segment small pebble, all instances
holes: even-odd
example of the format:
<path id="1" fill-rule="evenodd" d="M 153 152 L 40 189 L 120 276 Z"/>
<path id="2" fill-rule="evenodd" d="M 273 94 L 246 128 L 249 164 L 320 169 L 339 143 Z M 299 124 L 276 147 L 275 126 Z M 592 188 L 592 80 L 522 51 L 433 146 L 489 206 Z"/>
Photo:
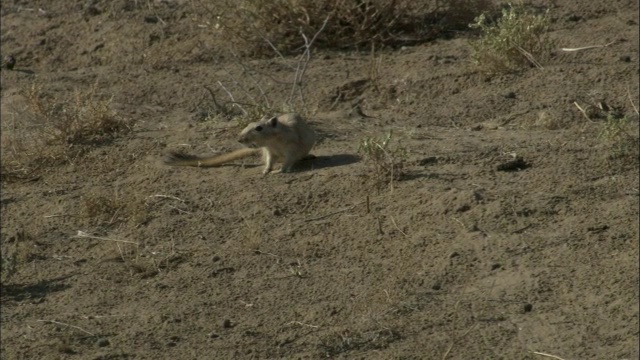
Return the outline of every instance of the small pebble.
<path id="1" fill-rule="evenodd" d="M 227 319 L 225 320 L 224 320 L 223 324 L 223 328 L 231 328 L 233 326 L 231 320 Z"/>
<path id="2" fill-rule="evenodd" d="M 157 16 L 145 16 L 144 21 L 147 23 L 158 23 L 159 19 Z"/>
<path id="3" fill-rule="evenodd" d="M 110 343 L 108 339 L 104 338 L 100 338 L 97 342 L 97 346 L 101 347 L 105 347 L 110 345 Z"/>
<path id="4" fill-rule="evenodd" d="M 576 22 L 581 20 L 582 18 L 582 17 L 576 14 L 572 14 L 567 17 L 568 22 L 569 21 Z"/>
<path id="5" fill-rule="evenodd" d="M 526 303 L 525 305 L 524 303 L 523 309 L 525 313 L 530 312 L 531 312 L 533 308 L 532 304 L 528 303 Z"/>
<path id="6" fill-rule="evenodd" d="M 9 70 L 13 70 L 14 67 L 16 63 L 16 60 L 14 56 L 10 55 L 9 55 L 5 57 L 3 63 L 4 67 L 8 69 Z"/>

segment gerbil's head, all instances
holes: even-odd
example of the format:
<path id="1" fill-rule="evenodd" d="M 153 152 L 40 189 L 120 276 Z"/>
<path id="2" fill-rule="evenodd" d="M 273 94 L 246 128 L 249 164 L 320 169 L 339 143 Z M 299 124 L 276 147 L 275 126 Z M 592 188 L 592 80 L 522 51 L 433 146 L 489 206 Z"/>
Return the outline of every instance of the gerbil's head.
<path id="1" fill-rule="evenodd" d="M 280 125 L 277 117 L 275 116 L 270 118 L 264 118 L 260 121 L 249 124 L 241 133 L 238 140 L 243 144 L 250 147 L 258 147 L 262 146 L 264 142 L 276 133 L 280 131 Z"/>

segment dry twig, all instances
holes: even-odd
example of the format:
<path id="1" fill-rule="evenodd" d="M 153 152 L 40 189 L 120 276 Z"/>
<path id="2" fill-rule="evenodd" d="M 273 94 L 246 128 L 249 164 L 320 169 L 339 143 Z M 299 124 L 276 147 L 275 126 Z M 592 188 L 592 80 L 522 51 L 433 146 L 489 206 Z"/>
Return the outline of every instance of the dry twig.
<path id="1" fill-rule="evenodd" d="M 321 326 L 307 324 L 297 321 L 292 321 L 286 324 L 287 325 L 292 325 L 292 324 L 304 326 L 314 328 L 318 328 Z"/>
<path id="2" fill-rule="evenodd" d="M 617 41 L 614 40 L 604 45 L 599 45 L 589 46 L 574 48 L 563 48 L 560 50 L 567 52 L 573 52 L 590 49 L 607 47 L 617 42 Z"/>
<path id="3" fill-rule="evenodd" d="M 365 201 L 363 201 L 357 203 L 353 205 L 333 212 L 320 216 L 312 218 L 306 219 L 303 221 L 308 222 L 315 221 L 324 219 L 325 218 L 350 210 L 361 204 L 365 203 Z"/>
<path id="4" fill-rule="evenodd" d="M 303 108 L 307 106 L 304 105 L 306 104 L 303 91 L 303 85 L 302 81 L 307 69 L 309 63 L 311 59 L 311 48 L 318 36 L 325 28 L 331 16 L 330 13 L 325 19 L 322 25 L 313 37 L 309 40 L 301 30 L 301 35 L 305 42 L 305 49 L 304 53 L 300 57 L 297 66 L 293 84 L 289 98 L 287 102 L 291 105 L 295 92 L 297 88 Z"/>
<path id="5" fill-rule="evenodd" d="M 37 322 L 42 322 L 49 323 L 53 324 L 60 325 L 76 329 L 87 334 L 91 336 L 96 336 L 95 334 L 83 329 L 83 328 L 54 320 L 37 320 Z"/>
<path id="6" fill-rule="evenodd" d="M 551 358 L 558 360 L 564 360 L 563 358 L 550 354 L 545 353 L 541 352 L 537 352 L 535 351 L 531 353 L 538 355 Z"/>
<path id="7" fill-rule="evenodd" d="M 154 197 L 164 198 L 173 199 L 184 203 L 185 202 L 184 200 L 174 196 L 168 195 L 157 194 L 155 195 L 148 196 L 151 197 L 149 198 Z"/>
<path id="8" fill-rule="evenodd" d="M 88 233 L 78 230 L 78 231 L 77 235 L 72 237 L 73 238 L 87 238 L 105 241 L 111 241 L 115 242 L 128 243 L 136 245 L 140 244 L 137 242 L 125 240 L 107 238 L 89 235 Z"/>
<path id="9" fill-rule="evenodd" d="M 531 63 L 539 69 L 543 69 L 542 65 L 535 59 L 531 53 L 525 50 L 521 47 L 516 45 L 517 50 L 521 52 Z"/>
<path id="10" fill-rule="evenodd" d="M 628 97 L 631 104 L 633 108 L 637 115 L 640 115 L 638 109 L 634 103 L 631 94 L 629 87 L 628 89 Z"/>
<path id="11" fill-rule="evenodd" d="M 588 121 L 592 122 L 594 121 L 590 119 L 586 112 L 578 103 L 574 101 L 574 104 L 584 116 Z"/>

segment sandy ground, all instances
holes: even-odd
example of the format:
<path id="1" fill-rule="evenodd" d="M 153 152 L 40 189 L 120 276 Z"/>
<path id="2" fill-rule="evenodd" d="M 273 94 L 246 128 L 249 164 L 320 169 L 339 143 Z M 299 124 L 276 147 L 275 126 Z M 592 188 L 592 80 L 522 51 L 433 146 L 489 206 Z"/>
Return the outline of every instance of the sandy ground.
<path id="1" fill-rule="evenodd" d="M 18 62 L 14 71 L 2 70 L 2 123 L 28 124 L 15 110 L 25 103 L 24 91 L 36 81 L 53 97 L 98 84 L 98 97 L 113 98 L 111 107 L 132 124 L 132 130 L 78 157 L 24 179 L 2 179 L 2 256 L 20 259 L 13 274 L 2 283 L 1 352 L 2 359 L 311 359 L 331 357 L 349 359 L 546 359 L 536 351 L 568 359 L 633 359 L 639 356 L 638 118 L 638 1 L 554 1 L 551 36 L 559 47 L 541 69 L 531 68 L 514 74 L 487 75 L 471 64 L 467 32 L 402 49 L 380 49 L 378 73 L 373 77 L 370 53 L 317 50 L 305 76 L 307 117 L 322 138 L 312 152 L 318 157 L 289 174 L 261 176 L 258 158 L 218 168 L 169 168 L 159 161 L 169 149 L 203 155 L 237 148 L 238 122 L 205 116 L 213 107 L 207 84 L 221 102 L 229 99 L 218 82 L 240 97 L 234 79 L 255 95 L 259 89 L 239 64 L 244 61 L 273 103 L 283 103 L 291 88 L 272 79 L 292 80 L 296 57 L 238 60 L 217 46 L 223 41 L 195 22 L 190 2 L 96 1 L 98 13 L 85 10 L 83 1 L 2 1 L 2 54 L 14 54 Z M 393 146 L 406 148 L 403 177 L 379 189 L 373 185 L 375 171 L 357 150 L 362 138 L 383 135 L 393 130 Z M 586 106 L 603 103 L 628 117 L 630 138 L 622 154 L 615 139 L 602 136 L 606 118 L 586 119 L 573 102 Z M 569 53 L 559 49 L 612 43 L 608 46 Z M 504 170 L 501 166 L 517 157 L 523 160 L 519 167 Z M 365 116 L 351 109 L 358 102 Z M 78 230 L 94 236 L 77 238 Z M 144 20 L 157 15 L 162 21 Z"/>

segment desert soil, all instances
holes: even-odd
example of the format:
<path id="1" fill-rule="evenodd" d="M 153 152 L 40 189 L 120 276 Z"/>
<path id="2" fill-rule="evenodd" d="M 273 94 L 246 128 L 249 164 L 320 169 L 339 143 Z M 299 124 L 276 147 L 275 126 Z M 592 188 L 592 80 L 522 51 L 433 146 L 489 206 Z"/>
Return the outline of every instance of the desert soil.
<path id="1" fill-rule="evenodd" d="M 589 0 L 541 2 L 553 20 L 550 37 L 558 43 L 552 57 L 535 67 L 509 74 L 489 75 L 471 63 L 470 33 L 463 31 L 412 46 L 379 49 L 374 55 L 381 65 L 376 68 L 369 51 L 317 49 L 305 75 L 306 114 L 321 138 L 313 152 L 318 158 L 300 166 L 295 173 L 262 175 L 257 158 L 218 168 L 169 168 L 160 162 L 169 149 L 204 155 L 237 148 L 238 121 L 215 117 L 208 85 L 222 104 L 230 100 L 222 85 L 242 102 L 262 88 L 273 104 L 283 104 L 292 88 L 275 80 L 292 81 L 298 57 L 236 58 L 222 46 L 224 40 L 189 1 L 97 1 L 93 12 L 81 1 L 2 1 L 2 53 L 16 56 L 15 70 L 2 69 L 2 122 L 28 125 L 28 117 L 20 118 L 26 102 L 24 92 L 36 81 L 47 96 L 65 96 L 98 83 L 97 98 L 112 98 L 111 108 L 129 122 L 132 130 L 77 157 L 20 178 L 2 177 L 2 258 L 18 261 L 2 284 L 1 359 L 313 359 L 549 359 L 543 353 L 566 359 L 637 359 L 639 355 L 639 265 L 638 102 L 638 1 L 593 2 Z M 364 138 L 384 136 L 392 130 L 392 146 L 406 148 L 402 177 L 376 189 L 376 172 L 357 149 Z M 594 115 L 587 119 L 574 103 L 591 109 L 601 104 L 619 110 L 630 121 L 625 139 L 602 136 L 607 120 Z M 560 49 L 605 44 L 609 46 L 569 52 Z M 516 157 L 523 161 L 512 169 L 499 167 Z M 364 115 L 352 109 L 357 102 Z"/>

